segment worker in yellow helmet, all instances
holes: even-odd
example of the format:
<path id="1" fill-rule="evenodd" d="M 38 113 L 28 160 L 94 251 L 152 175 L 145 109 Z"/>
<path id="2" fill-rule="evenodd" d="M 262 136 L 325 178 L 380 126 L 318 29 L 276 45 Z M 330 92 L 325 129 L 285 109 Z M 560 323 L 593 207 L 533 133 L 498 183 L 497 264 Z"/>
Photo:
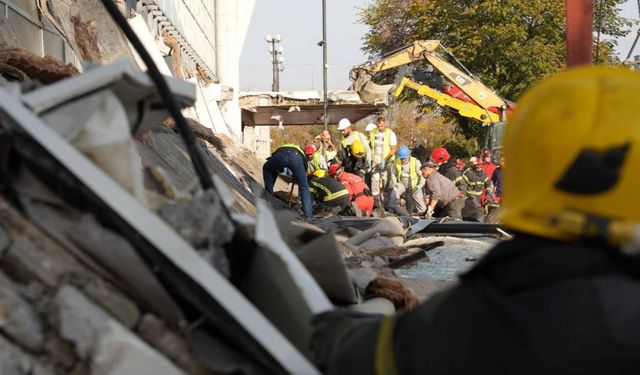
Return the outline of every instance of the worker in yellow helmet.
<path id="1" fill-rule="evenodd" d="M 359 176 L 364 178 L 369 169 L 369 165 L 366 159 L 366 152 L 364 144 L 360 140 L 356 140 L 351 144 L 347 153 L 339 152 L 339 154 L 347 156 L 341 162 L 342 165 L 345 171 Z"/>
<path id="2" fill-rule="evenodd" d="M 640 75 L 623 69 L 587 67 L 557 74 L 525 94 L 506 129 L 503 152 L 510 162 L 505 169 L 502 222 L 514 235 L 514 239 L 500 243 L 463 276 L 456 286 L 433 296 L 416 310 L 390 317 L 335 311 L 316 316 L 316 329 L 312 344 L 320 369 L 329 374 L 603 374 L 635 374 L 640 366 L 640 204 L 636 199 L 640 176 Z"/>
<path id="3" fill-rule="evenodd" d="M 349 153 L 349 148 L 355 141 L 359 140 L 362 144 L 365 151 L 364 157 L 366 162 L 371 166 L 371 150 L 366 136 L 358 131 L 352 129 L 352 123 L 346 118 L 344 118 L 339 121 L 337 129 L 341 132 L 342 136 L 340 143 L 340 150 Z M 336 162 L 343 163 L 343 160 L 336 160 Z M 343 154 L 344 158 L 347 156 Z"/>

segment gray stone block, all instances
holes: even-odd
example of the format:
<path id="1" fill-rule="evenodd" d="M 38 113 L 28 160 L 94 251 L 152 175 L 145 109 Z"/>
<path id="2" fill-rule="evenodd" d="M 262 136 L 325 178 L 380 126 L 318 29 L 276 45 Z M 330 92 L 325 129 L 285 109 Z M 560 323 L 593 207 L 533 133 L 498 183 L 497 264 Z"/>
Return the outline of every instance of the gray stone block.
<path id="1" fill-rule="evenodd" d="M 53 375 L 54 371 L 51 367 L 40 362 L 26 353 L 18 347 L 0 335 L 0 375 Z"/>
<path id="2" fill-rule="evenodd" d="M 39 317 L 31 305 L 22 298 L 16 291 L 17 287 L 0 271 L 0 330 L 15 341 L 30 351 L 41 351 L 44 345 L 44 339 L 42 323 Z"/>
<path id="3" fill-rule="evenodd" d="M 88 295 L 102 307 L 114 316 L 122 323 L 129 328 L 134 327 L 140 318 L 140 312 L 136 304 L 119 292 L 112 286 L 101 279 L 95 278 L 86 285 L 83 290 Z"/>
<path id="4" fill-rule="evenodd" d="M 154 315 L 149 314 L 145 314 L 142 318 L 138 327 L 138 333 L 142 338 L 169 358 L 187 372 L 192 375 L 204 375 L 210 373 L 204 366 L 197 361 L 189 349 L 188 345 L 184 338 L 168 328 L 164 322 Z"/>
<path id="5" fill-rule="evenodd" d="M 74 343 L 78 355 L 91 363 L 91 374 L 96 375 L 139 374 L 155 374 L 182 375 L 182 371 L 165 357 L 143 341 L 117 321 L 109 316 L 106 312 L 90 300 L 77 289 L 66 284 L 58 293 L 55 300 L 59 317 L 59 332 L 61 337 Z"/>

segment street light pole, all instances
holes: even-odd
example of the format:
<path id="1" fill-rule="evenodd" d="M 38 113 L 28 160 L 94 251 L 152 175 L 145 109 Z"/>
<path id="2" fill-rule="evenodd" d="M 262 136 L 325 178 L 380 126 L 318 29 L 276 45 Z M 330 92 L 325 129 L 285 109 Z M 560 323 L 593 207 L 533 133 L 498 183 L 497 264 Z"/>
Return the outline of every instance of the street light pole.
<path id="1" fill-rule="evenodd" d="M 328 108 L 327 81 L 328 72 L 327 51 L 327 46 L 326 23 L 326 0 L 322 0 L 322 11 L 323 33 L 322 37 L 323 57 L 323 104 L 324 102 L 323 111 L 324 129 L 327 130 L 328 126 L 328 116 L 327 112 Z"/>
<path id="2" fill-rule="evenodd" d="M 269 45 L 268 50 L 271 55 L 272 69 L 272 91 L 275 92 L 279 91 L 279 75 L 280 71 L 284 70 L 283 63 L 284 65 L 284 58 L 281 56 L 283 51 L 283 47 L 277 45 L 282 39 L 280 35 L 278 34 L 274 36 L 267 34 L 265 39 Z"/>

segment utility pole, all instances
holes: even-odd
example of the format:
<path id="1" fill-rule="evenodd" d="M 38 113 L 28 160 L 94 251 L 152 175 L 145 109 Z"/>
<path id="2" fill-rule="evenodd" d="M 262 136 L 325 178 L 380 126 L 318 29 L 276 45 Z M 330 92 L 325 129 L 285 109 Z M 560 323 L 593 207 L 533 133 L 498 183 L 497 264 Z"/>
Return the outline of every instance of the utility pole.
<path id="1" fill-rule="evenodd" d="M 324 129 L 327 130 L 328 126 L 328 113 L 327 77 L 328 73 L 327 50 L 326 20 L 326 0 L 322 0 L 322 18 L 323 30 L 322 41 L 317 44 L 323 46 L 323 115 Z"/>
<path id="2" fill-rule="evenodd" d="M 271 55 L 272 69 L 272 92 L 279 92 L 279 73 L 284 70 L 284 58 L 282 57 L 283 47 L 277 45 L 282 39 L 281 35 L 277 34 L 273 36 L 269 34 L 264 38 L 268 44 L 268 51 Z"/>
<path id="3" fill-rule="evenodd" d="M 588 65 L 592 63 L 593 27 L 593 0 L 566 0 L 566 53 L 567 67 L 573 67 L 581 65 Z"/>

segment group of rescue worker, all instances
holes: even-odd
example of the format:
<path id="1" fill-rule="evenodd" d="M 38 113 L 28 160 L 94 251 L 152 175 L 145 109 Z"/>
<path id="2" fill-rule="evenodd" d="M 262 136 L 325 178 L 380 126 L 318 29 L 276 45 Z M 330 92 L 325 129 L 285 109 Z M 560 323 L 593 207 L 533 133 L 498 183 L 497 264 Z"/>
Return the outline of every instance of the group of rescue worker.
<path id="1" fill-rule="evenodd" d="M 453 286 L 432 296 L 414 310 L 385 316 L 339 309 L 317 315 L 313 320 L 314 330 L 311 346 L 318 369 L 328 374 L 635 374 L 640 367 L 640 207 L 633 197 L 640 181 L 640 107 L 634 104 L 640 97 L 640 74 L 625 69 L 604 67 L 585 67 L 553 75 L 524 95 L 506 128 L 503 143 L 510 166 L 504 170 L 504 197 L 501 202 L 500 223 L 513 235 L 513 239 L 499 243 Z M 475 199 L 481 200 L 480 188 L 491 186 L 486 172 L 475 167 L 460 174 L 442 150 L 433 158 L 441 173 L 432 171 L 425 179 L 441 183 L 442 177 L 432 178 L 434 172 L 453 180 L 458 187 L 464 181 Z M 497 167 L 491 174 L 501 180 L 495 189 L 502 189 L 502 169 Z M 432 199 L 452 199 L 437 195 Z"/>
<path id="2" fill-rule="evenodd" d="M 325 130 L 317 138 L 319 146 L 308 144 L 303 148 L 295 144 L 284 144 L 277 148 L 265 164 L 263 170 L 266 190 L 272 194 L 275 179 L 279 173 L 286 172 L 292 175 L 297 184 L 304 217 L 312 217 L 314 202 L 317 211 L 359 216 L 369 216 L 377 209 L 401 215 L 424 215 L 429 218 L 434 216 L 475 221 L 483 221 L 486 206 L 490 203 L 497 204 L 499 197 L 493 188 L 501 186 L 501 168 L 493 162 L 491 150 L 485 150 L 481 157 L 470 157 L 468 168 L 454 160 L 444 146 L 434 149 L 429 160 L 418 160 L 406 145 L 399 146 L 395 132 L 387 126 L 385 118 L 379 115 L 374 123 L 367 124 L 368 136 L 352 128 L 351 122 L 345 118 L 339 121 L 337 129 L 343 134 L 337 147 L 332 143 L 329 132 Z"/>

